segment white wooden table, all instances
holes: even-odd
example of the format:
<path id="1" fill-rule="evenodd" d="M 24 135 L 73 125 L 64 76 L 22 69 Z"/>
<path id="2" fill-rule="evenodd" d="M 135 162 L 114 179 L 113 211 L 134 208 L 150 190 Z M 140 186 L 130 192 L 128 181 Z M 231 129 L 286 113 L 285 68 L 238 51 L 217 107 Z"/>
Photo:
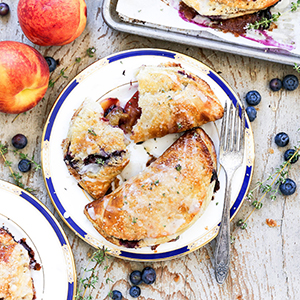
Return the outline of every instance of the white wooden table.
<path id="1" fill-rule="evenodd" d="M 107 55 L 123 50 L 148 47 L 174 50 L 191 56 L 203 62 L 216 71 L 221 72 L 221 76 L 227 81 L 243 101 L 247 91 L 255 89 L 261 93 L 262 100 L 258 107 L 258 117 L 252 124 L 255 141 L 256 160 L 252 186 L 281 164 L 285 148 L 279 149 L 274 142 L 274 135 L 282 130 L 290 135 L 290 145 L 295 145 L 300 139 L 299 127 L 300 111 L 299 88 L 292 92 L 282 91 L 275 93 L 268 88 L 269 80 L 275 77 L 283 78 L 287 74 L 297 74 L 292 67 L 224 53 L 135 36 L 114 31 L 105 24 L 101 15 L 102 1 L 86 0 L 88 9 L 88 23 L 82 35 L 71 44 L 59 47 L 42 47 L 33 45 L 23 34 L 17 20 L 17 1 L 5 0 L 10 6 L 11 11 L 8 17 L 0 18 L 0 41 L 9 40 L 20 41 L 33 46 L 45 56 L 51 56 L 59 60 L 61 66 L 51 75 L 54 79 L 61 69 L 71 64 L 76 57 L 82 57 L 88 47 L 96 47 L 96 52 L 94 58 L 86 58 L 66 71 L 68 78 L 60 78 L 53 88 L 49 88 L 44 100 L 26 114 L 22 114 L 13 122 L 15 115 L 0 113 L 0 141 L 9 142 L 16 133 L 24 133 L 28 139 L 27 153 L 34 156 L 40 161 L 41 138 L 46 119 L 52 106 L 60 92 L 75 75 L 94 61 Z M 157 271 L 157 279 L 154 285 L 143 286 L 140 299 L 172 299 L 176 300 L 187 299 L 240 299 L 264 299 L 299 299 L 300 276 L 299 271 L 300 236 L 299 221 L 300 204 L 297 190 L 291 197 L 278 196 L 275 202 L 266 199 L 263 208 L 250 216 L 247 230 L 242 230 L 235 225 L 236 221 L 244 217 L 252 208 L 246 200 L 242 208 L 232 223 L 232 235 L 236 238 L 231 248 L 232 252 L 232 261 L 229 276 L 225 284 L 220 287 L 215 281 L 213 269 L 213 259 L 214 241 L 191 254 L 169 261 L 150 263 L 131 262 L 112 257 L 107 270 L 98 269 L 99 282 L 94 295 L 96 299 L 106 299 L 111 288 L 121 290 L 125 299 L 132 299 L 129 295 L 129 282 L 128 277 L 131 271 L 149 265 Z M 61 220 L 55 211 L 45 188 L 41 171 L 23 174 L 23 182 L 36 190 L 35 194 L 58 218 L 68 237 L 74 254 L 78 278 L 93 249 L 74 234 Z M 12 182 L 9 171 L 0 159 L 0 179 Z M 290 175 L 300 187 L 299 163 L 291 168 Z M 266 223 L 267 217 L 277 221 L 278 227 L 270 228 Z M 18 160 L 12 157 L 13 167 L 16 171 Z M 113 280 L 112 284 L 106 284 L 106 278 Z"/>

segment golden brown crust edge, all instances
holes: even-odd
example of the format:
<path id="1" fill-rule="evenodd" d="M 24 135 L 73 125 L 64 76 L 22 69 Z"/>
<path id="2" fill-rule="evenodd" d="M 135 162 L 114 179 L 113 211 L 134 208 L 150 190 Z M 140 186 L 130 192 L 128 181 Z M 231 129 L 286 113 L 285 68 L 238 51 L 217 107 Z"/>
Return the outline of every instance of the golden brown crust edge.
<path id="1" fill-rule="evenodd" d="M 223 19 L 229 18 L 233 18 L 244 15 L 254 13 L 258 11 L 263 10 L 271 6 L 276 4 L 280 0 L 262 0 L 258 1 L 238 0 L 233 1 L 229 0 L 217 0 L 219 1 L 213 0 L 206 1 L 194 0 L 182 0 L 185 4 L 194 9 L 201 15 L 211 17 L 209 16 L 214 16 L 219 17 Z"/>
<path id="2" fill-rule="evenodd" d="M 216 154 L 211 140 L 202 129 L 199 128 L 186 133 L 175 143 L 143 173 L 131 179 L 109 195 L 100 200 L 94 201 L 86 206 L 84 213 L 98 231 L 102 235 L 109 241 L 117 245 L 129 245 L 135 247 L 141 247 L 168 242 L 189 228 L 202 214 L 211 200 L 215 184 L 212 180 L 216 164 Z M 188 159 L 180 158 L 177 154 L 182 152 L 182 146 L 187 151 Z M 201 152 L 201 163 L 194 164 L 195 156 Z M 175 190 L 171 191 L 173 186 Z M 181 170 L 178 165 L 182 166 Z"/>
<path id="3" fill-rule="evenodd" d="M 35 292 L 31 275 L 30 268 L 30 258 L 27 251 L 24 247 L 14 240 L 13 236 L 4 228 L 0 228 L 0 298 L 7 299 L 19 299 L 30 300 L 34 298 Z"/>
<path id="4" fill-rule="evenodd" d="M 71 175 L 75 178 L 79 185 L 91 195 L 94 199 L 98 199 L 104 196 L 116 176 L 120 174 L 125 167 L 130 162 L 127 156 L 124 132 L 121 129 L 110 126 L 107 121 L 103 120 L 103 111 L 99 103 L 84 102 L 75 112 L 71 120 L 67 138 L 63 140 L 62 145 L 64 160 Z M 83 161 L 93 156 L 100 158 L 102 154 L 111 156 L 103 164 L 89 163 L 88 165 Z"/>
<path id="5" fill-rule="evenodd" d="M 157 67 L 145 66 L 141 68 L 137 76 L 139 84 L 139 105 L 142 110 L 141 116 L 137 123 L 133 128 L 133 132 L 130 138 L 136 143 L 153 138 L 165 136 L 170 133 L 176 133 L 185 131 L 222 118 L 224 111 L 220 102 L 213 91 L 207 83 L 196 75 L 187 72 L 178 64 L 170 62 Z"/>

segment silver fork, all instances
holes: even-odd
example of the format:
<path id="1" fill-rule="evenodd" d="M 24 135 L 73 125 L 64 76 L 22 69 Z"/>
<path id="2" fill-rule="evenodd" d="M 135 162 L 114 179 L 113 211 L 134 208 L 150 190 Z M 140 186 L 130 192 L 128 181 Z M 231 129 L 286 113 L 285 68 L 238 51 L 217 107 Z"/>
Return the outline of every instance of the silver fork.
<path id="1" fill-rule="evenodd" d="M 235 172 L 242 164 L 244 155 L 244 139 L 245 117 L 245 110 L 242 106 L 241 119 L 239 116 L 240 107 L 238 103 L 235 109 L 233 105 L 230 101 L 229 110 L 227 110 L 227 103 L 225 103 L 223 120 L 221 129 L 220 146 L 220 151 L 219 160 L 225 172 L 226 178 L 225 194 L 222 218 L 220 227 L 216 242 L 215 253 L 215 273 L 216 279 L 219 284 L 223 284 L 228 274 L 230 262 L 230 208 L 231 188 L 232 178 Z"/>

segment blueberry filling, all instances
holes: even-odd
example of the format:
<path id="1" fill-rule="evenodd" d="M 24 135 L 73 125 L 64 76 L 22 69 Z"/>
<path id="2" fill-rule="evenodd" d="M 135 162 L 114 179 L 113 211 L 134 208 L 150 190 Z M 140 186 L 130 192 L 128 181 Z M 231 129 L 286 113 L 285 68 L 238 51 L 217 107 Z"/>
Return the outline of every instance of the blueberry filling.
<path id="1" fill-rule="evenodd" d="M 87 156 L 83 161 L 84 165 L 94 164 L 105 165 L 112 158 L 117 158 L 122 156 L 127 151 L 123 150 L 117 150 L 111 153 L 107 153 L 105 150 L 101 149 L 100 150 L 98 154 L 92 154 Z M 76 161 L 69 150 L 70 145 L 69 143 L 68 151 L 64 158 L 65 163 L 71 167 L 71 168 L 76 169 L 78 161 Z"/>
<path id="2" fill-rule="evenodd" d="M 124 152 L 125 154 L 125 150 L 117 150 L 115 151 L 110 154 L 101 149 L 99 154 L 92 154 L 87 156 L 83 161 L 84 165 L 93 164 L 99 163 L 97 164 L 102 165 L 104 165 L 108 163 L 106 162 L 112 158 L 114 158 L 121 157 Z"/>
<path id="3" fill-rule="evenodd" d="M 139 241 L 138 240 L 134 240 L 132 241 L 120 239 L 119 241 L 121 246 L 123 246 L 127 248 L 137 248 L 139 244 Z"/>
<path id="4" fill-rule="evenodd" d="M 272 19 L 272 13 L 270 11 L 270 7 L 266 9 L 259 12 L 258 14 L 260 19 L 265 19 L 269 20 Z M 260 26 L 259 30 L 266 30 L 270 28 L 270 24 L 272 23 L 266 22 L 265 23 L 265 24 Z"/>
<path id="5" fill-rule="evenodd" d="M 77 162 L 74 159 L 74 155 L 73 157 L 69 151 L 68 151 L 64 158 L 65 163 L 71 167 L 71 168 L 75 169 L 76 167 Z"/>
<path id="6" fill-rule="evenodd" d="M 120 106 L 118 106 L 114 104 L 112 105 L 106 110 L 105 109 L 104 116 L 105 118 L 114 108 L 118 107 Z"/>
<path id="7" fill-rule="evenodd" d="M 27 251 L 30 258 L 30 265 L 31 269 L 38 270 L 42 269 L 41 268 L 41 266 L 35 259 L 35 253 L 30 246 L 26 243 L 26 239 L 24 238 L 17 242 L 24 247 Z"/>
<path id="8" fill-rule="evenodd" d="M 190 79 L 193 79 L 194 81 L 194 79 L 191 75 L 186 73 L 185 71 L 181 70 L 179 70 L 178 73 L 179 74 L 183 75 Z"/>
<path id="9" fill-rule="evenodd" d="M 246 27 L 248 24 L 252 24 L 263 19 L 272 19 L 272 15 L 270 11 L 271 6 L 268 8 L 252 14 L 247 14 L 242 16 L 226 19 L 222 19 L 221 15 L 207 16 L 203 16 L 208 19 L 199 25 L 215 28 L 225 32 L 231 32 L 237 36 L 246 34 Z M 195 20 L 196 16 L 200 15 L 198 12 L 181 1 L 180 0 L 179 7 L 179 13 L 182 18 L 190 22 L 197 23 Z M 270 26 L 270 22 L 265 22 L 269 24 L 264 25 L 259 28 L 261 30 L 267 30 Z"/>
<path id="10" fill-rule="evenodd" d="M 213 173 L 211 179 L 210 183 L 211 182 L 216 181 L 214 189 L 214 193 L 218 191 L 220 188 L 220 182 L 219 182 L 216 170 L 214 168 Z"/>

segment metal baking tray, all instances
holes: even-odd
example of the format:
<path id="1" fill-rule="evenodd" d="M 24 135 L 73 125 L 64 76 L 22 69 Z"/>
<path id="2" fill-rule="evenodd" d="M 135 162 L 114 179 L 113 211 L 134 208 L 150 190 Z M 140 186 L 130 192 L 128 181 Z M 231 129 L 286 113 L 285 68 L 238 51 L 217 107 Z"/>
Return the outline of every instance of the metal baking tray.
<path id="1" fill-rule="evenodd" d="M 119 17 L 116 11 L 117 0 L 104 0 L 102 13 L 105 21 L 110 27 L 116 30 L 129 33 L 147 37 L 159 39 L 172 42 L 216 50 L 260 59 L 289 65 L 300 64 L 300 56 L 281 51 L 277 49 L 272 49 L 268 48 L 264 49 L 260 49 L 243 46 L 223 41 L 217 37 L 206 32 L 201 31 L 177 30 L 176 28 L 156 25 L 124 22 Z"/>

